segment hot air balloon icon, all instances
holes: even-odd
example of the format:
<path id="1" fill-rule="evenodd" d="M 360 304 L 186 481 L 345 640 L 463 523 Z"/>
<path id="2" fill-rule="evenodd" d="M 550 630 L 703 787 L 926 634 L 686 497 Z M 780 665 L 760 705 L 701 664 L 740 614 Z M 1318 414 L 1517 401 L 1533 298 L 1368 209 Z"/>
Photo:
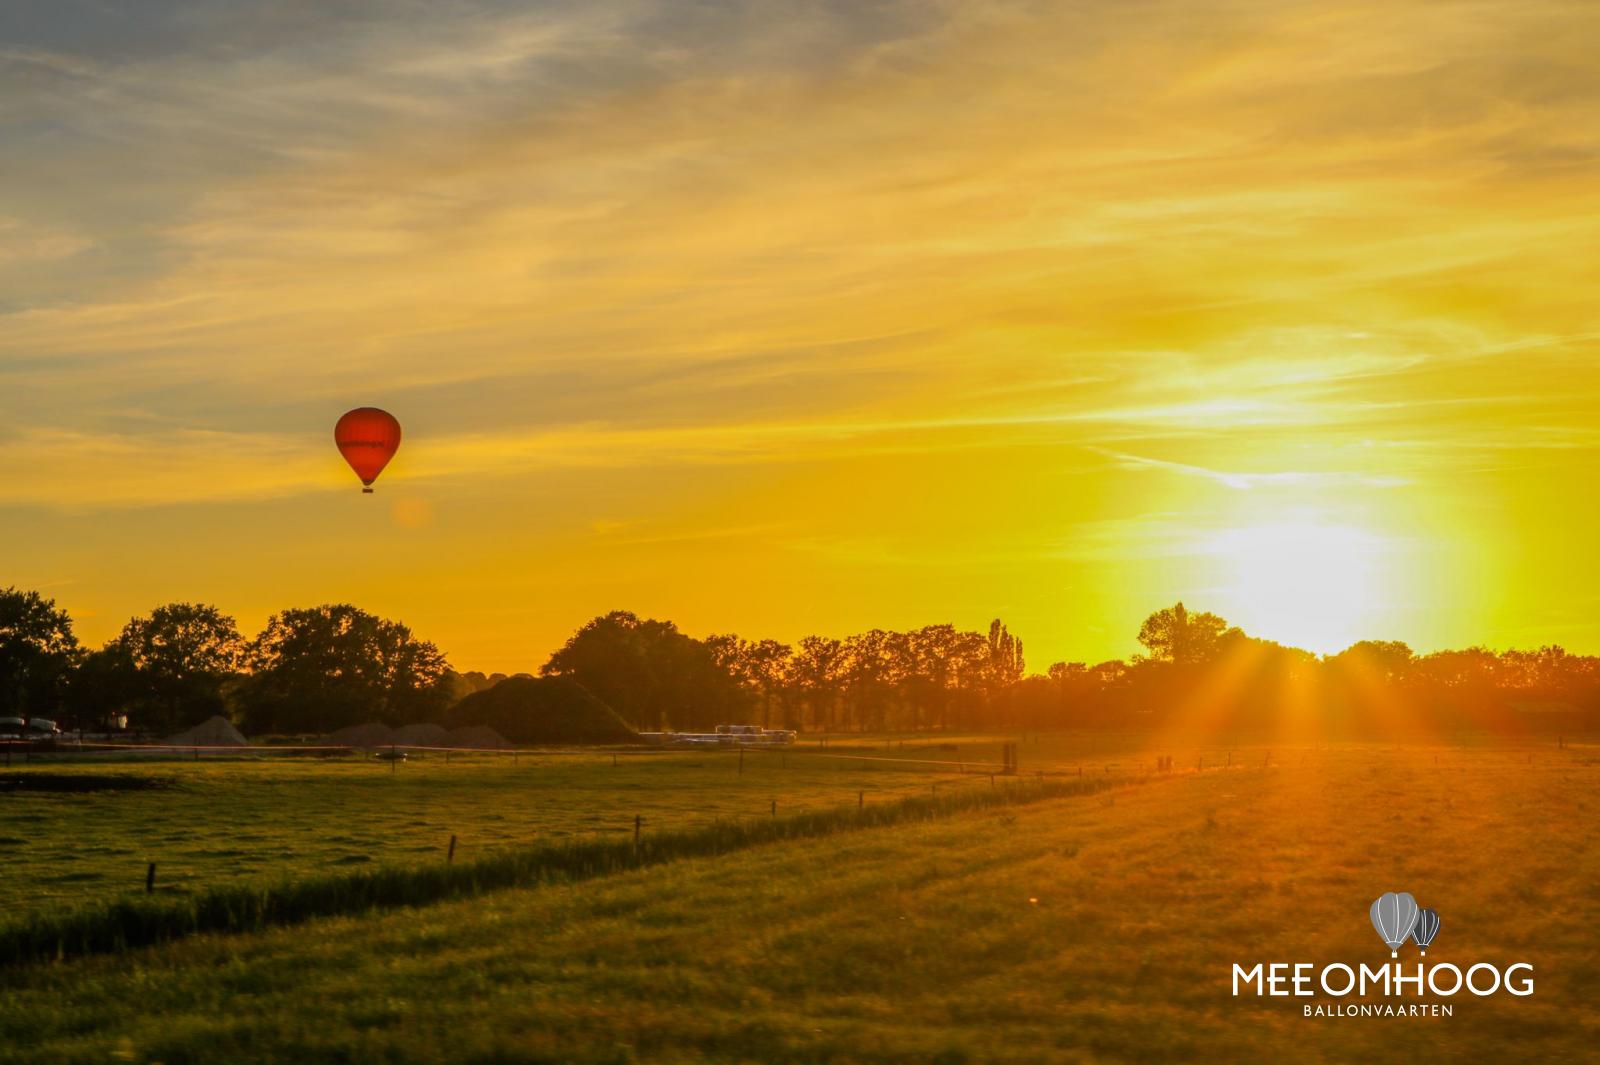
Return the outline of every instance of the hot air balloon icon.
<path id="1" fill-rule="evenodd" d="M 1398 957 L 1398 949 L 1412 933 L 1418 918 L 1418 907 L 1412 895 L 1408 893 L 1386 892 L 1372 903 L 1369 912 L 1371 923 L 1380 936 L 1391 949 L 1391 957 Z"/>
<path id="2" fill-rule="evenodd" d="M 1425 908 L 1418 911 L 1418 916 L 1412 932 L 1412 937 L 1421 950 L 1421 955 L 1426 956 L 1427 950 L 1438 933 L 1440 926 L 1440 917 L 1435 909 Z"/>

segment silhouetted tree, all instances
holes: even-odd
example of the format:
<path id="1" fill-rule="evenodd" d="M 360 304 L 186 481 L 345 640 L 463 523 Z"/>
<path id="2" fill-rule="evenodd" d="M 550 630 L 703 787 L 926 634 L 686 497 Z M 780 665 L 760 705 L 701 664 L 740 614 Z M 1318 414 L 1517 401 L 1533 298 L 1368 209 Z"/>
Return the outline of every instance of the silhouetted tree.
<path id="1" fill-rule="evenodd" d="M 764 728 L 772 727 L 772 708 L 784 691 L 787 678 L 787 667 L 793 652 L 790 646 L 771 639 L 748 641 L 732 635 L 712 635 L 704 641 L 718 664 L 745 685 L 753 694 L 761 710 L 761 723 Z"/>
<path id="2" fill-rule="evenodd" d="M 130 724 L 146 730 L 168 731 L 193 725 L 213 715 L 226 713 L 223 685 L 242 667 L 246 647 L 233 618 L 206 604 L 173 603 L 154 609 L 149 616 L 131 619 L 113 642 L 122 651 L 133 668 L 134 701 Z"/>
<path id="3" fill-rule="evenodd" d="M 254 674 L 241 693 L 247 723 L 256 732 L 328 731 L 374 719 L 391 725 L 436 720 L 450 701 L 446 659 L 432 643 L 417 639 L 405 625 L 375 616 L 346 604 L 287 610 L 273 616 L 248 651 Z"/>
<path id="4" fill-rule="evenodd" d="M 130 727 L 138 727 L 133 717 L 135 708 L 144 694 L 135 665 L 125 649 L 115 640 L 105 647 L 82 655 L 68 678 L 63 703 L 62 723 L 65 728 L 81 730 L 98 730 L 109 726 L 114 715 L 128 714 Z"/>
<path id="5" fill-rule="evenodd" d="M 577 681 L 635 728 L 698 730 L 743 720 L 751 705 L 751 696 L 707 644 L 682 634 L 673 623 L 640 618 L 631 612 L 616 611 L 587 622 L 541 669 L 541 675 L 567 677 Z"/>
<path id="6" fill-rule="evenodd" d="M 1227 623 L 1219 616 L 1209 613 L 1191 614 L 1180 601 L 1172 607 L 1155 612 L 1145 620 L 1138 635 L 1139 642 L 1147 648 L 1153 660 L 1180 665 L 1192 665 L 1210 661 L 1216 657 L 1223 636 L 1228 630 Z"/>
<path id="7" fill-rule="evenodd" d="M 79 651 L 70 617 L 51 600 L 34 591 L 25 592 L 13 587 L 0 592 L 0 716 L 42 715 L 55 712 L 60 704 L 67 675 Z"/>
<path id="8" fill-rule="evenodd" d="M 845 650 L 841 640 L 808 635 L 801 640 L 789 664 L 789 683 L 809 711 L 811 728 L 826 731 L 834 730 L 844 682 Z"/>

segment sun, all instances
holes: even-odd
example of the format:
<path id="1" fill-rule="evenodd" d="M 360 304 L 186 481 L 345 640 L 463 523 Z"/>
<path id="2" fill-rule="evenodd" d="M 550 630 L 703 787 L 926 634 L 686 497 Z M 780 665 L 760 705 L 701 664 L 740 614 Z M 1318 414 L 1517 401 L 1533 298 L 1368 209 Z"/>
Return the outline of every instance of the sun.
<path id="1" fill-rule="evenodd" d="M 1379 635 L 1372 630 L 1386 612 L 1382 598 L 1388 542 L 1385 538 L 1364 528 L 1316 520 L 1293 519 L 1227 528 L 1207 539 L 1202 551 L 1216 567 L 1219 612 L 1248 633 L 1322 654 L 1334 653 L 1359 640 Z"/>

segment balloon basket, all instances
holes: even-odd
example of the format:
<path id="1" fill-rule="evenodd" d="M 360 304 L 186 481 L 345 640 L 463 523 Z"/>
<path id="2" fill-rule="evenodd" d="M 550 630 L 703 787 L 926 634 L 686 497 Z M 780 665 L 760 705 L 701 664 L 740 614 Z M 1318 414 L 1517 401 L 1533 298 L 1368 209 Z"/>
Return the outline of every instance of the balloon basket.
<path id="1" fill-rule="evenodd" d="M 365 486 L 362 490 L 362 494 L 374 494 L 374 489 Z"/>

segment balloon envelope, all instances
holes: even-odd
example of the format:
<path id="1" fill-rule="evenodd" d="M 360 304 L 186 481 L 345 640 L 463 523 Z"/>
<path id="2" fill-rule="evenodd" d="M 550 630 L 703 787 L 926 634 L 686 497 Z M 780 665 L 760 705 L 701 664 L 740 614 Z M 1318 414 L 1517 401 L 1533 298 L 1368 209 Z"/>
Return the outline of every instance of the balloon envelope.
<path id="1" fill-rule="evenodd" d="M 1425 908 L 1419 910 L 1417 920 L 1412 932 L 1412 937 L 1418 946 L 1425 951 L 1430 945 L 1438 933 L 1440 926 L 1440 919 L 1436 910 Z"/>
<path id="2" fill-rule="evenodd" d="M 371 492 L 370 487 L 398 449 L 401 438 L 401 430 L 398 421 L 386 411 L 371 407 L 362 407 L 347 412 L 337 422 L 334 433 L 336 445 L 345 459 L 366 487 L 364 491 Z"/>
<path id="3" fill-rule="evenodd" d="M 1411 934 L 1417 921 L 1418 908 L 1412 894 L 1387 892 L 1371 903 L 1369 915 L 1374 928 L 1393 953 Z"/>

